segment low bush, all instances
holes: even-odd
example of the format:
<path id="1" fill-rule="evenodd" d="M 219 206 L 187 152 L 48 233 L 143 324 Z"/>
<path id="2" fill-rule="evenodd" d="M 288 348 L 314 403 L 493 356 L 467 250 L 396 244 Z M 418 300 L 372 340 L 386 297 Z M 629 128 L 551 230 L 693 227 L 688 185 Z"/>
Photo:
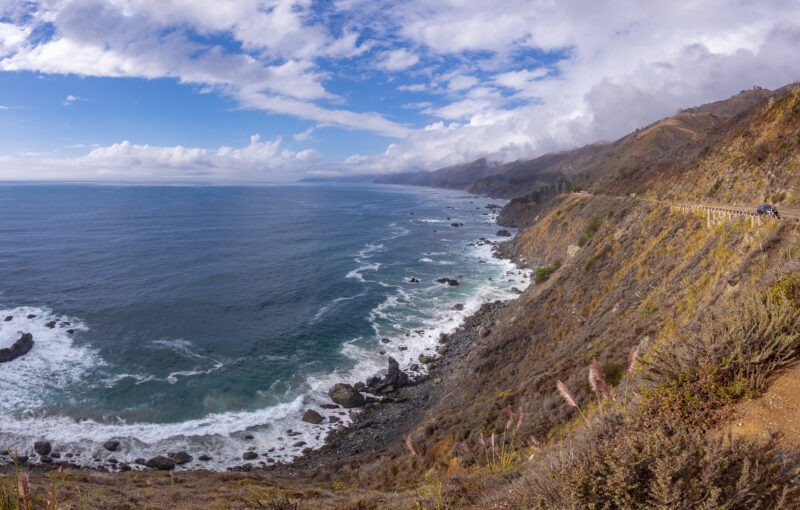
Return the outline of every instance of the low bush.
<path id="1" fill-rule="evenodd" d="M 719 318 L 706 317 L 699 332 L 676 340 L 655 350 L 645 363 L 647 370 L 646 378 L 655 384 L 646 394 L 651 410 L 698 425 L 708 418 L 707 411 L 718 405 L 734 401 L 744 396 L 754 396 L 764 390 L 772 373 L 794 361 L 800 351 L 800 312 L 788 299 L 765 296 L 751 299 L 739 306 L 726 309 Z"/>
<path id="2" fill-rule="evenodd" d="M 671 509 L 716 508 L 737 509 L 778 508 L 796 495 L 796 490 L 781 473 L 781 467 L 773 462 L 771 447 L 732 439 L 710 438 L 699 432 L 680 431 L 668 436 L 662 429 L 652 432 L 638 433 L 583 450 L 570 468 L 557 475 L 573 503 L 582 508 L 652 508 Z"/>
<path id="3" fill-rule="evenodd" d="M 578 246 L 583 247 L 588 241 L 599 229 L 603 224 L 603 220 L 595 216 L 589 223 L 586 228 L 584 232 L 581 236 L 578 241 Z"/>
<path id="4" fill-rule="evenodd" d="M 534 272 L 534 282 L 538 284 L 547 281 L 550 277 L 557 269 L 561 267 L 561 260 L 557 260 L 556 262 L 549 266 L 542 267 L 538 269 Z"/>

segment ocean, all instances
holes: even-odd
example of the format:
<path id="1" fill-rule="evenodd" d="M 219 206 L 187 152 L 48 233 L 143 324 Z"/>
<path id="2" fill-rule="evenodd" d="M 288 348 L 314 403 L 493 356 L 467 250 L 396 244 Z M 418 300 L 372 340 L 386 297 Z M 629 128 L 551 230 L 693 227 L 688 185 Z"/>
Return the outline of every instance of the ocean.
<path id="1" fill-rule="evenodd" d="M 33 333 L 34 347 L 27 355 L 0 365 L 0 448 L 17 447 L 20 454 L 31 453 L 35 440 L 50 440 L 55 450 L 83 466 L 103 466 L 111 456 L 121 461 L 185 450 L 196 458 L 183 467 L 220 469 L 243 463 L 242 454 L 250 448 L 286 463 L 304 448 L 322 446 L 332 415 L 347 423 L 348 412 L 321 408 L 330 401 L 326 392 L 335 382 L 357 382 L 386 369 L 388 355 L 407 368 L 422 354 L 434 355 L 440 333 L 453 330 L 484 301 L 513 298 L 512 287 L 523 289 L 528 281 L 510 262 L 492 258 L 490 246 L 474 243 L 482 237 L 498 241 L 495 211 L 485 206 L 504 202 L 455 191 L 365 184 L 308 184 L 266 187 L 145 187 L 69 185 L 0 185 L 0 348 L 8 347 L 24 332 Z M 315 409 L 327 418 L 320 426 L 300 421 L 306 409 Z M 118 452 L 104 450 L 103 441 L 120 440 Z M 459 280 L 458 287 L 436 282 L 443 277 Z M 209 462 L 197 460 L 202 453 L 213 458 Z"/>

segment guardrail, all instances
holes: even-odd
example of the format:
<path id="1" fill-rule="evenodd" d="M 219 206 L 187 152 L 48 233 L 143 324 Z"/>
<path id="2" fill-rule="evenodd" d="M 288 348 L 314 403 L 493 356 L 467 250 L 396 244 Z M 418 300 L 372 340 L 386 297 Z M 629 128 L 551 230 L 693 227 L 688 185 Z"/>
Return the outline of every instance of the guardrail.
<path id="1" fill-rule="evenodd" d="M 692 204 L 671 204 L 662 202 L 663 205 L 668 205 L 671 209 L 684 212 L 697 211 L 706 211 L 706 216 L 707 226 L 711 227 L 723 221 L 729 220 L 736 216 L 744 216 L 750 218 L 751 226 L 755 227 L 761 224 L 764 219 L 768 218 L 768 216 L 758 214 L 757 212 L 751 210 L 729 207 Z"/>

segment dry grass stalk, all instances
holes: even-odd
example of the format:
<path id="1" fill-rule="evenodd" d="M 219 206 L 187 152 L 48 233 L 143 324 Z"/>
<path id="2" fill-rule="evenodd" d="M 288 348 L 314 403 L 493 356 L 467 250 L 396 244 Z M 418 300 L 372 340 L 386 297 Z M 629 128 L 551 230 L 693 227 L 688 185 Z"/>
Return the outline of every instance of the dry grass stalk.
<path id="1" fill-rule="evenodd" d="M 412 454 L 413 455 L 420 459 L 422 458 L 419 450 L 416 444 L 413 439 L 410 435 L 406 435 L 405 440 L 407 447 Z"/>
<path id="2" fill-rule="evenodd" d="M 599 397 L 611 398 L 612 396 L 606 380 L 599 364 L 596 359 L 593 359 L 590 365 L 589 372 L 589 382 L 592 389 Z"/>
<path id="3" fill-rule="evenodd" d="M 563 382 L 558 380 L 556 385 L 559 392 L 567 403 L 571 406 L 576 408 L 588 425 L 588 420 L 581 410 Z"/>

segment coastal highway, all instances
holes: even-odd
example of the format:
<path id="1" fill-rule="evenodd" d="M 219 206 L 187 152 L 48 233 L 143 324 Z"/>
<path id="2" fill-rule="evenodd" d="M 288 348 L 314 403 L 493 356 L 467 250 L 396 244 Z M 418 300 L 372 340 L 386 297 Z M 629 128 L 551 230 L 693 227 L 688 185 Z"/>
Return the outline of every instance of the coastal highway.
<path id="1" fill-rule="evenodd" d="M 653 201 L 661 204 L 676 207 L 688 207 L 706 210 L 722 212 L 730 212 L 740 214 L 753 215 L 757 215 L 757 207 L 749 206 L 734 206 L 710 204 L 692 204 L 676 203 L 660 201 Z M 800 211 L 787 210 L 778 208 L 779 216 L 782 219 L 787 219 L 800 220 Z"/>
<path id="2" fill-rule="evenodd" d="M 672 207 L 683 207 L 693 209 L 704 210 L 716 212 L 731 212 L 731 213 L 757 216 L 757 206 L 740 206 L 709 204 L 699 204 L 674 202 L 655 200 L 639 197 L 635 197 L 636 199 L 649 202 Z M 800 211 L 782 209 L 778 206 L 779 216 L 782 219 L 791 219 L 796 221 L 800 221 Z M 573 192 L 577 195 L 588 196 L 593 194 L 585 192 Z M 620 195 L 615 198 L 623 198 Z"/>

